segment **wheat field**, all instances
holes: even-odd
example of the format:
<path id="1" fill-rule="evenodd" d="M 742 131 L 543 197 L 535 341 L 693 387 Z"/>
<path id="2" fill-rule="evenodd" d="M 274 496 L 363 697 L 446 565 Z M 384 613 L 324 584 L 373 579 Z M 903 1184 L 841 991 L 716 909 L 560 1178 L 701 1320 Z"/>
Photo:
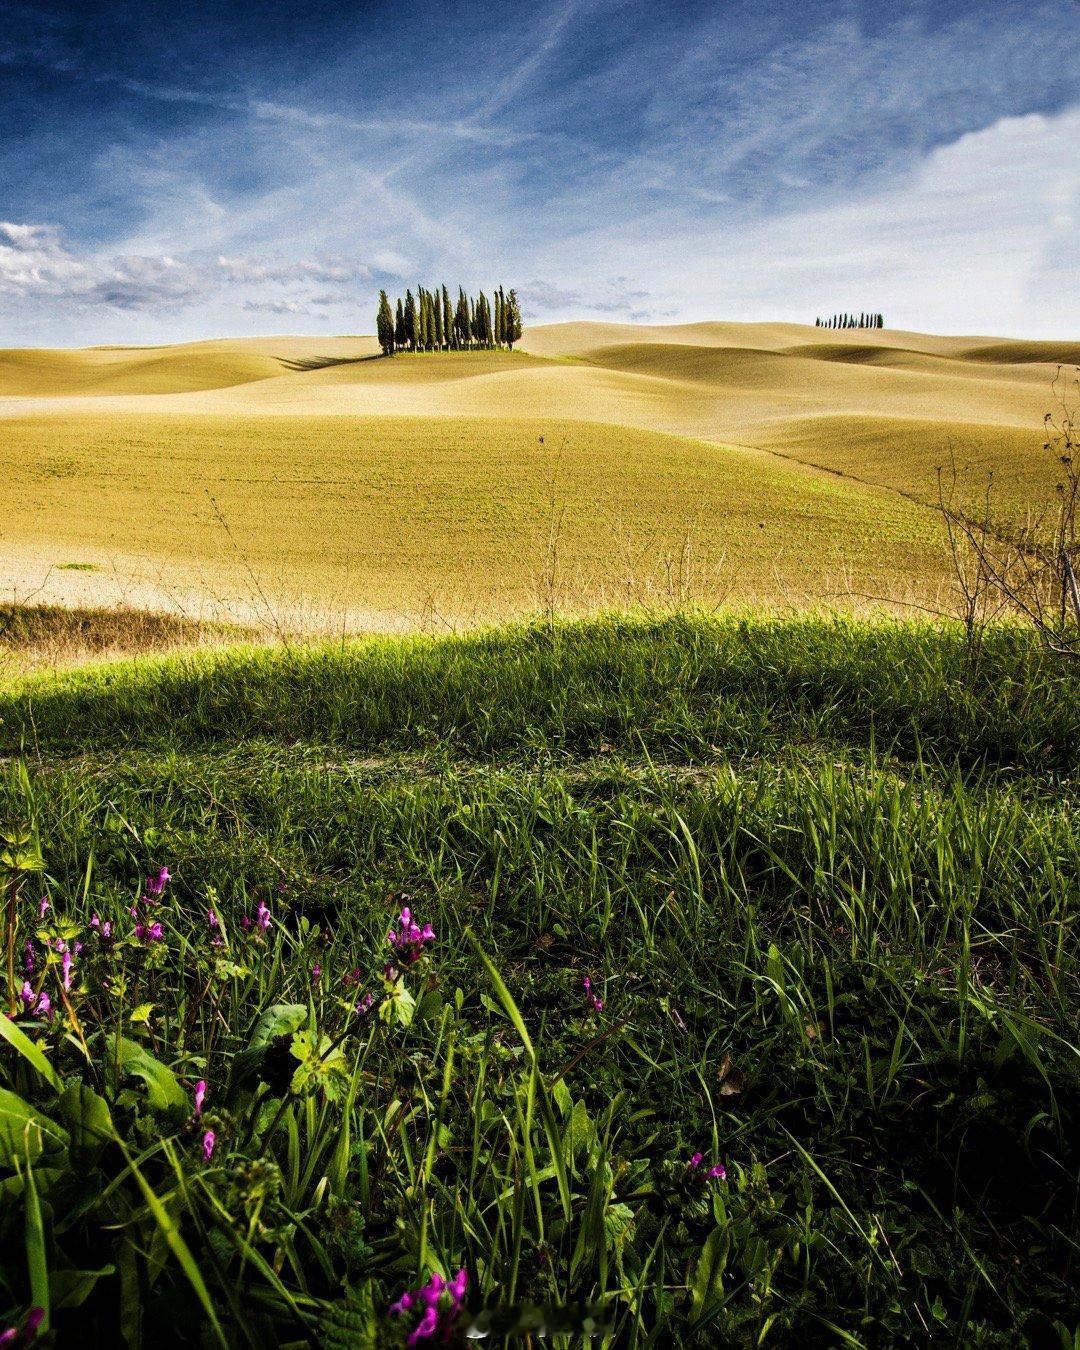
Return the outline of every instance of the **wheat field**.
<path id="1" fill-rule="evenodd" d="M 567 610 L 680 601 L 857 608 L 880 599 L 934 601 L 947 585 L 947 563 L 933 509 L 938 466 L 956 463 L 964 492 L 979 493 L 992 471 L 1002 511 L 1021 513 L 1053 490 L 1053 461 L 1041 448 L 1058 365 L 1080 360 L 1079 346 L 880 331 L 837 332 L 793 325 L 712 323 L 663 327 L 578 323 L 533 328 L 518 351 L 379 356 L 373 338 L 272 338 L 204 342 L 170 347 L 0 351 L 0 473 L 6 486 L 0 545 L 4 598 L 88 605 L 120 603 L 285 629 L 390 629 L 475 623 L 552 607 Z"/>

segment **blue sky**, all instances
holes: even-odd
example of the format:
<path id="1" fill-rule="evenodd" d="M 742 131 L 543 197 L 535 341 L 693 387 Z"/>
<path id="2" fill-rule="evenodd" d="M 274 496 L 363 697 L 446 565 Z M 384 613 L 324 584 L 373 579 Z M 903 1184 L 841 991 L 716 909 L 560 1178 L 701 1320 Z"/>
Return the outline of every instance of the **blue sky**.
<path id="1" fill-rule="evenodd" d="M 837 308 L 882 309 L 891 325 L 935 331 L 1080 336 L 1080 0 L 986 3 L 644 3 L 640 0 L 553 0 L 533 5 L 289 0 L 0 1 L 0 345 L 154 341 L 250 333 L 371 331 L 376 289 L 434 282 L 518 286 L 527 323 L 586 317 L 659 322 L 712 318 L 807 321 Z"/>

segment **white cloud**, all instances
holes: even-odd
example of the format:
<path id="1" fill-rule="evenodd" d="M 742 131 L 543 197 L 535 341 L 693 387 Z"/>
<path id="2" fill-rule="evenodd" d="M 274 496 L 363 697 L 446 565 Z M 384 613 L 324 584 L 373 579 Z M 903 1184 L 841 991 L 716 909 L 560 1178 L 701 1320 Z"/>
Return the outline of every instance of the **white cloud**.
<path id="1" fill-rule="evenodd" d="M 402 278 L 412 275 L 417 269 L 413 261 L 394 250 L 378 250 L 372 256 L 371 261 L 374 268 L 378 271 L 392 277 Z"/>
<path id="2" fill-rule="evenodd" d="M 1074 152 L 1080 137 L 1080 107 L 1053 117 L 1037 115 L 1005 119 L 929 153 L 900 181 L 846 194 L 840 202 L 730 226 L 687 228 L 666 220 L 643 230 L 633 224 L 601 228 L 575 239 L 571 248 L 554 244 L 543 252 L 544 272 L 569 279 L 568 292 L 589 290 L 585 279 L 616 264 L 625 274 L 645 279 L 658 306 L 674 306 L 687 318 L 784 319 L 811 323 L 816 313 L 855 308 L 883 309 L 890 325 L 932 331 L 1036 334 L 1073 337 L 1080 328 L 1077 296 L 1080 291 L 1080 164 Z M 568 302 L 563 313 L 582 308 Z"/>

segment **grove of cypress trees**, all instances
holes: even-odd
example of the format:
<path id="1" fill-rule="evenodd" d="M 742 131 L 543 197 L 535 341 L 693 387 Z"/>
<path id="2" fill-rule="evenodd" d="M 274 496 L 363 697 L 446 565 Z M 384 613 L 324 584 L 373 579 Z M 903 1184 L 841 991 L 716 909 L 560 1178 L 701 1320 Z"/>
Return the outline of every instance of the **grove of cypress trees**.
<path id="1" fill-rule="evenodd" d="M 406 290 L 404 301 L 396 299 L 396 316 L 386 291 L 380 289 L 376 323 L 378 341 L 383 354 L 390 355 L 397 351 L 432 351 L 511 347 L 523 335 L 520 306 L 514 289 L 507 294 L 501 285 L 493 291 L 493 303 L 482 290 L 475 299 L 459 287 L 456 307 L 452 306 L 449 288 L 444 284 L 432 291 L 422 286 Z"/>

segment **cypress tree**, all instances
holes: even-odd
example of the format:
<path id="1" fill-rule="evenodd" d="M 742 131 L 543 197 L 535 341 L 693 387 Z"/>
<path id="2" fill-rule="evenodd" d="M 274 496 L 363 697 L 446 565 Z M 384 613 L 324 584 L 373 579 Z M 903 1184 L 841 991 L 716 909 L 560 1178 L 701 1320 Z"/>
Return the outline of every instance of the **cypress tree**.
<path id="1" fill-rule="evenodd" d="M 404 314 L 401 298 L 399 297 L 396 304 L 395 337 L 395 347 L 404 349 L 406 342 L 406 332 Z"/>
<path id="2" fill-rule="evenodd" d="M 435 325 L 435 345 L 438 350 L 442 350 L 444 345 L 444 335 L 443 310 L 438 292 L 433 295 L 433 302 Z"/>
<path id="3" fill-rule="evenodd" d="M 454 323 L 454 328 L 458 349 L 467 347 L 471 336 L 469 306 L 463 288 L 459 287 L 459 294 Z"/>
<path id="4" fill-rule="evenodd" d="M 449 295 L 447 287 L 444 283 L 441 288 L 442 298 L 443 328 L 446 349 L 450 348 L 453 342 L 453 314 Z"/>
<path id="5" fill-rule="evenodd" d="M 503 344 L 503 308 L 501 294 L 501 289 L 496 289 L 494 293 L 494 342 L 496 347 L 501 347 Z"/>
<path id="6" fill-rule="evenodd" d="M 411 350 L 416 350 L 418 338 L 418 318 L 416 302 L 411 290 L 407 288 L 405 303 L 405 329 L 407 342 Z"/>
<path id="7" fill-rule="evenodd" d="M 523 331 L 521 312 L 516 290 L 512 289 L 504 302 L 504 335 L 507 346 L 512 349 L 515 342 L 521 339 Z"/>
<path id="8" fill-rule="evenodd" d="M 394 350 L 394 321 L 386 290 L 381 289 L 377 315 L 377 333 L 379 344 L 384 355 L 392 355 Z"/>

